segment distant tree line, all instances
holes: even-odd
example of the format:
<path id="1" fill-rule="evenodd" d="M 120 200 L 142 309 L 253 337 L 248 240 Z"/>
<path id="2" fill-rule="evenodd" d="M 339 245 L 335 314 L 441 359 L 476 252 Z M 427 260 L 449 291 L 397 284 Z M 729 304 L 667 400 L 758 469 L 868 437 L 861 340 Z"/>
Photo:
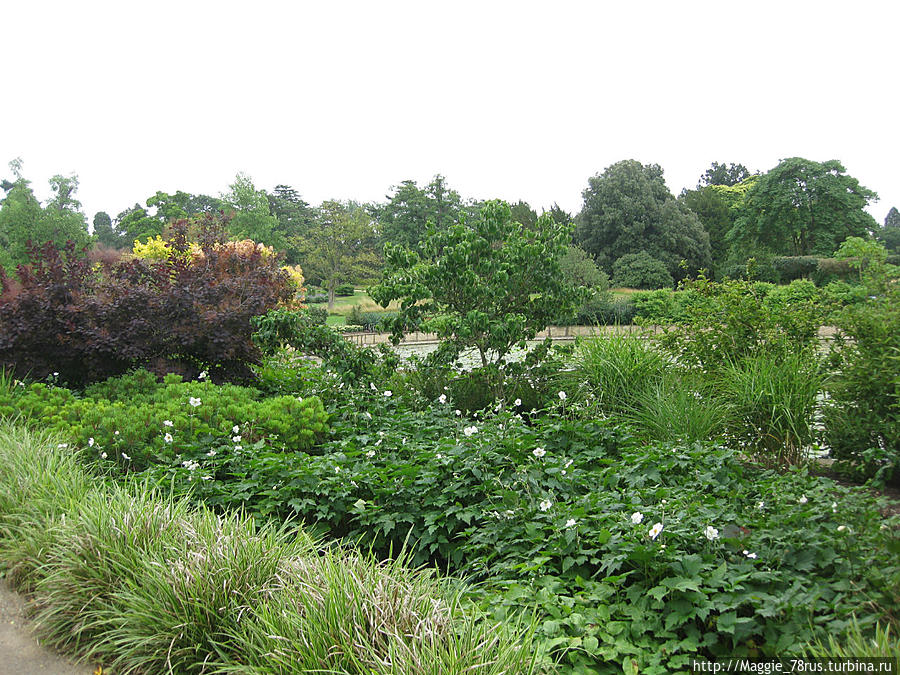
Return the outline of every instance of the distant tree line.
<path id="1" fill-rule="evenodd" d="M 765 174 L 753 173 L 742 164 L 713 163 L 700 177 L 697 186 L 675 197 L 667 188 L 661 166 L 624 159 L 587 180 L 581 211 L 573 216 L 555 204 L 544 212 L 554 224 L 574 224 L 573 237 L 562 270 L 572 282 L 597 288 L 609 285 L 649 288 L 669 286 L 704 269 L 713 278 L 737 273 L 751 257 L 766 264 L 779 257 L 828 257 L 849 237 L 875 238 L 890 252 L 900 253 L 900 213 L 892 207 L 882 227 L 864 210 L 878 196 L 846 173 L 839 161 L 816 162 L 801 158 L 787 158 Z M 281 183 L 270 191 L 257 188 L 250 177 L 240 173 L 220 196 L 157 192 L 113 217 L 103 211 L 94 214 L 90 227 L 77 199 L 78 176 L 54 176 L 50 181 L 52 196 L 43 205 L 37 200 L 17 158 L 9 164 L 10 176 L 0 182 L 0 265 L 10 274 L 27 259 L 27 242 L 51 242 L 61 250 L 66 241 L 121 250 L 163 234 L 173 221 L 219 212 L 228 214 L 229 237 L 261 242 L 283 252 L 286 264 L 302 265 L 307 282 L 322 287 L 332 301 L 336 287 L 343 284 L 370 285 L 380 277 L 385 243 L 416 250 L 428 233 L 479 219 L 485 201 L 464 198 L 439 174 L 421 188 L 413 179 L 394 185 L 381 203 L 326 201 L 316 207 L 306 202 L 295 188 Z M 525 201 L 510 204 L 511 221 L 527 229 L 539 228 L 539 213 Z"/>

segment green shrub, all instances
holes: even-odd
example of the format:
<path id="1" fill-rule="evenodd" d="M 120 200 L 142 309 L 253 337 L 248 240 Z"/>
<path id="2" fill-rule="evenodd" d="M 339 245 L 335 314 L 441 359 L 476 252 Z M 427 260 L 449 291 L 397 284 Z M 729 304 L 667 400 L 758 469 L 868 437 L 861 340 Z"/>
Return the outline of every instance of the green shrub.
<path id="1" fill-rule="evenodd" d="M 616 287 L 648 289 L 673 288 L 674 280 L 664 263 L 654 258 L 644 250 L 640 252 L 627 254 L 617 259 L 613 265 L 612 285 Z"/>
<path id="2" fill-rule="evenodd" d="M 0 412 L 9 409 L 83 447 L 89 447 L 94 455 L 121 462 L 130 467 L 140 468 L 161 458 L 170 458 L 205 435 L 242 437 L 249 445 L 263 439 L 277 447 L 293 450 L 311 449 L 327 430 L 327 417 L 320 398 L 313 396 L 300 400 L 293 395 L 260 399 L 258 390 L 232 385 L 217 386 L 207 382 L 182 383 L 179 376 L 170 375 L 160 384 L 152 374 L 142 370 L 86 388 L 83 397 L 77 398 L 68 390 L 36 382 L 6 401 L 0 400 Z"/>
<path id="3" fill-rule="evenodd" d="M 900 328 L 900 288 L 896 282 L 885 279 L 881 284 L 871 283 L 867 291 L 874 294 L 862 303 L 847 306 L 839 316 L 837 322 L 840 332 L 835 338 L 830 360 L 836 374 L 829 388 L 830 399 L 825 409 L 825 441 L 833 456 L 850 468 L 883 481 L 897 475 L 900 464 Z"/>
<path id="4" fill-rule="evenodd" d="M 606 294 L 591 299 L 578 309 L 574 320 L 576 325 L 628 325 L 632 323 L 635 317 L 635 308 L 630 297 L 610 297 Z"/>
<path id="5" fill-rule="evenodd" d="M 363 326 L 366 330 L 371 331 L 383 330 L 385 327 L 385 322 L 393 320 L 398 316 L 398 312 L 390 312 L 386 311 L 380 312 L 366 312 L 362 311 L 359 305 L 355 305 L 347 316 L 347 320 L 348 324 Z"/>
<path id="6" fill-rule="evenodd" d="M 341 297 L 346 297 L 353 296 L 355 292 L 354 286 L 351 284 L 340 284 L 335 289 L 335 295 Z"/>

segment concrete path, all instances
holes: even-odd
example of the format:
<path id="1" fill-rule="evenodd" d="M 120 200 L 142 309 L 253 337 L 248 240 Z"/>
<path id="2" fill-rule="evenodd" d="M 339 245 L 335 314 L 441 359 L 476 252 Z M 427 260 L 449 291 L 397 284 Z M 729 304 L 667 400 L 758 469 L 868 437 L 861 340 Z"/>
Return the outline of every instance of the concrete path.
<path id="1" fill-rule="evenodd" d="M 77 665 L 50 649 L 39 644 L 25 616 L 25 598 L 10 590 L 5 578 L 0 581 L 0 675 L 92 675 L 99 671 L 95 668 L 86 664 Z"/>

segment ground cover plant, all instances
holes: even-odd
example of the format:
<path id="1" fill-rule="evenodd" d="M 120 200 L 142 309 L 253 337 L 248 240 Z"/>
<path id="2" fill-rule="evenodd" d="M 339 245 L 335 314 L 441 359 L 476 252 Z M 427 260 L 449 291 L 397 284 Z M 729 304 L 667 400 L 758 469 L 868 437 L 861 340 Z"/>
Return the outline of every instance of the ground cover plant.
<path id="1" fill-rule="evenodd" d="M 457 586 L 425 570 L 412 571 L 402 558 L 383 562 L 338 546 L 323 547 L 297 528 L 256 524 L 240 513 L 217 513 L 148 489 L 140 483 L 116 485 L 86 471 L 74 454 L 58 446 L 55 438 L 4 424 L 0 426 L 0 563 L 15 586 L 32 594 L 38 629 L 49 644 L 95 662 L 114 673 L 294 673 L 303 672 L 366 673 L 536 673 L 534 650 L 527 633 L 517 632 L 509 622 L 488 622 L 464 611 Z"/>

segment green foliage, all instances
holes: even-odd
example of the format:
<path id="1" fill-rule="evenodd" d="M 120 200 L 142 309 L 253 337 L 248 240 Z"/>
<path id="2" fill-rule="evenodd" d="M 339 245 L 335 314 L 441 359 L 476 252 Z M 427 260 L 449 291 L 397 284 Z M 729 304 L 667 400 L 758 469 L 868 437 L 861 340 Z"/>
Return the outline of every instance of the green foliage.
<path id="1" fill-rule="evenodd" d="M 90 447 L 93 455 L 132 469 L 140 469 L 155 461 L 170 461 L 208 436 L 219 438 L 241 437 L 241 442 L 250 445 L 263 440 L 272 447 L 293 450 L 310 450 L 323 436 L 327 429 L 327 418 L 320 399 L 314 396 L 301 399 L 293 396 L 260 398 L 258 390 L 231 385 L 215 386 L 208 382 L 182 382 L 178 375 L 169 375 L 161 384 L 151 372 L 140 371 L 90 386 L 76 399 L 69 390 L 34 382 L 26 388 L 14 387 L 7 393 L 0 392 L 0 414 L 8 418 L 20 415 L 29 420 L 41 420 L 40 425 L 83 447 Z M 234 426 L 240 431 L 231 433 Z"/>
<path id="2" fill-rule="evenodd" d="M 419 253 L 389 244 L 385 246 L 386 267 L 383 280 L 370 290 L 370 295 L 385 308 L 393 300 L 401 300 L 400 312 L 393 324 L 393 339 L 399 340 L 404 329 L 413 328 L 436 333 L 442 342 L 434 357 L 438 362 L 453 363 L 466 348 L 476 348 L 483 366 L 501 364 L 514 345 L 522 345 L 553 321 L 573 314 L 580 294 L 561 278 L 559 261 L 571 236 L 571 227 L 555 224 L 548 216 L 541 216 L 534 229 L 526 229 L 511 219 L 509 206 L 502 202 L 489 202 L 482 210 L 480 218 L 471 223 L 460 223 L 440 230 L 430 229 Z"/>
<path id="3" fill-rule="evenodd" d="M 875 234 L 876 238 L 881 242 L 888 251 L 896 254 L 900 254 L 900 212 L 896 207 L 892 207 L 886 216 L 883 227 L 878 229 Z"/>
<path id="4" fill-rule="evenodd" d="M 623 256 L 644 251 L 653 258 L 662 262 L 669 274 L 678 280 L 686 275 L 680 264 L 686 260 L 688 274 L 709 267 L 710 261 L 709 237 L 697 217 L 684 205 L 676 202 L 666 186 L 661 168 L 657 165 L 643 165 L 633 160 L 626 160 L 608 167 L 603 174 L 592 177 L 583 193 L 584 205 L 579 217 L 576 241 L 606 270 L 611 270 L 615 261 Z"/>
<path id="5" fill-rule="evenodd" d="M 745 165 L 732 163 L 728 165 L 714 161 L 709 169 L 707 169 L 701 177 L 698 183 L 698 189 L 710 186 L 733 186 L 751 177 L 751 174 Z"/>
<path id="6" fill-rule="evenodd" d="M 613 283 L 616 287 L 646 289 L 670 288 L 674 286 L 674 279 L 667 269 L 665 264 L 651 256 L 645 251 L 627 254 L 617 259 L 613 265 Z"/>
<path id="7" fill-rule="evenodd" d="M 581 306 L 576 313 L 575 324 L 580 325 L 628 325 L 632 323 L 636 315 L 636 308 L 630 297 L 610 297 L 607 293 L 590 299 Z"/>
<path id="8" fill-rule="evenodd" d="M 101 663 L 116 672 L 150 672 L 293 673 L 324 669 L 337 673 L 536 673 L 534 644 L 518 625 L 483 620 L 462 608 L 460 588 L 428 571 L 411 571 L 402 557 L 385 563 L 335 545 L 320 549 L 306 533 L 293 527 L 257 526 L 249 516 L 232 512 L 220 514 L 150 491 L 140 483 L 116 486 L 85 472 L 70 453 L 44 438 L 3 426 L 0 433 L 0 561 L 14 584 L 35 596 L 42 636 L 47 644 Z"/>
<path id="9" fill-rule="evenodd" d="M 897 268 L 875 262 L 863 271 L 867 296 L 865 301 L 846 306 L 835 321 L 841 332 L 836 336 L 830 359 L 832 367 L 837 374 L 829 388 L 831 399 L 825 410 L 825 442 L 831 449 L 831 454 L 866 475 L 875 475 L 881 482 L 896 474 L 900 458 L 900 373 L 900 288 L 897 283 Z"/>
<path id="10" fill-rule="evenodd" d="M 364 327 L 367 331 L 377 331 L 381 330 L 398 316 L 398 312 L 363 312 L 359 305 L 354 305 L 347 317 L 347 321 L 349 325 L 355 325 Z"/>
<path id="11" fill-rule="evenodd" d="M 892 658 L 895 664 L 900 662 L 900 640 L 896 637 L 897 627 L 895 623 L 893 629 L 890 623 L 876 623 L 873 631 L 867 631 L 862 628 L 855 616 L 849 626 L 841 636 L 827 635 L 827 642 L 821 638 L 805 649 L 805 656 L 817 658 L 839 658 L 843 659 L 880 658 Z"/>
<path id="12" fill-rule="evenodd" d="M 874 219 L 863 209 L 878 196 L 863 186 L 854 178 L 845 174 L 845 168 L 836 159 L 820 163 L 800 158 L 788 158 L 759 178 L 747 193 L 741 212 L 729 236 L 737 252 L 755 256 L 760 251 L 768 251 L 773 254 L 790 256 L 829 255 L 849 236 L 864 236 L 876 226 Z"/>
<path id="13" fill-rule="evenodd" d="M 592 291 L 596 294 L 605 292 L 609 287 L 609 276 L 599 268 L 591 257 L 580 247 L 573 245 L 569 245 L 565 253 L 560 259 L 560 272 L 566 281 L 575 287 L 584 287 Z"/>
<path id="14" fill-rule="evenodd" d="M 428 185 L 420 190 L 414 180 L 407 180 L 393 188 L 394 192 L 389 198 L 389 202 L 378 209 L 376 214 L 381 230 L 381 234 L 384 242 L 409 248 L 417 248 L 430 225 L 439 231 L 458 221 L 465 210 L 460 195 L 446 185 L 446 179 L 438 173 Z"/>

